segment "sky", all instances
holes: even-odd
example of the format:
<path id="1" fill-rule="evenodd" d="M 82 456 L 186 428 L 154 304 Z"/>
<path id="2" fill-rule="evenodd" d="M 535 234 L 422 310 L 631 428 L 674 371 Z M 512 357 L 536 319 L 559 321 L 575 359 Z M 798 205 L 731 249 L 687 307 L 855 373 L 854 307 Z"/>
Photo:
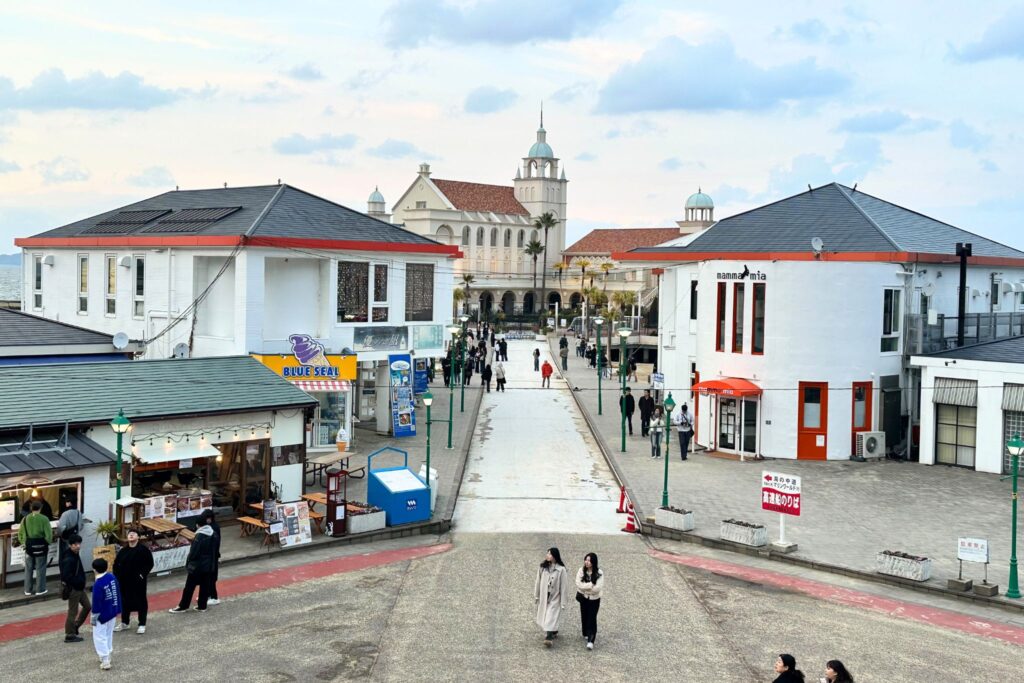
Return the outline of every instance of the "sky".
<path id="1" fill-rule="evenodd" d="M 428 161 L 436 178 L 509 185 L 534 138 L 542 101 L 547 138 L 568 176 L 568 244 L 595 227 L 667 227 L 683 217 L 684 200 L 699 187 L 714 198 L 718 219 L 835 180 L 1006 244 L 1023 249 L 1024 140 L 1018 126 L 1024 114 L 1024 2 L 721 2 L 638 0 L 403 0 L 387 2 L 116 2 L 0 4 L 0 254 L 15 251 L 13 240 L 173 189 L 272 184 L 280 180 L 362 211 L 376 185 L 391 205 L 413 181 L 419 162 Z"/>

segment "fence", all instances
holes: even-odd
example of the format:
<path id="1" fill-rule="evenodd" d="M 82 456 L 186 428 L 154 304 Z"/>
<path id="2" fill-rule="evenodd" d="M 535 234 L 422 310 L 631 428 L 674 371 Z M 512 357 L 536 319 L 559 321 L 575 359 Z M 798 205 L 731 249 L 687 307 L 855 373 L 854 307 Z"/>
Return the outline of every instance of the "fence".
<path id="1" fill-rule="evenodd" d="M 927 354 L 956 348 L 959 316 L 947 316 L 939 314 L 934 324 L 929 324 L 927 315 L 913 314 L 907 316 L 906 335 L 904 348 L 907 355 Z M 965 325 L 964 344 L 971 344 L 1024 335 L 1024 312 L 1006 313 L 994 312 L 992 313 L 969 313 L 964 316 Z"/>

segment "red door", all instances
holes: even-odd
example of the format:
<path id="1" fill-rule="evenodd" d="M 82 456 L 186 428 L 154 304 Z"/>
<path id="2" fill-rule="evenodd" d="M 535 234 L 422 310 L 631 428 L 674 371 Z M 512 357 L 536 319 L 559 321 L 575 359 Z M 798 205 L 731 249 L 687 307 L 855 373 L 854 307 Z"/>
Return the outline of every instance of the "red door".
<path id="1" fill-rule="evenodd" d="M 827 456 L 827 432 L 828 384 L 821 382 L 799 382 L 798 432 L 797 455 L 798 459 L 819 460 L 825 460 Z"/>
<path id="2" fill-rule="evenodd" d="M 854 382 L 852 392 L 852 407 L 851 456 L 856 454 L 856 437 L 859 432 L 870 431 L 872 426 L 872 382 Z"/>

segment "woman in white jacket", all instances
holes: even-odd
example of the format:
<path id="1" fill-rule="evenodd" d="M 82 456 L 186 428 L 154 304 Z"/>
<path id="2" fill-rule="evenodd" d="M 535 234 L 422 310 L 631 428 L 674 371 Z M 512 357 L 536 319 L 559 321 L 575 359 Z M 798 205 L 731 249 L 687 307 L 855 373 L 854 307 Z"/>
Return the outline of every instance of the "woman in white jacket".
<path id="1" fill-rule="evenodd" d="M 535 600 L 537 604 L 536 623 L 545 633 L 544 645 L 550 647 L 558 632 L 562 612 L 568 605 L 571 583 L 557 547 L 551 547 L 548 552 L 545 561 L 540 564 L 535 585 Z"/>
<path id="2" fill-rule="evenodd" d="M 582 631 L 588 650 L 593 650 L 597 631 L 597 614 L 599 609 L 604 582 L 603 572 L 599 568 L 596 553 L 588 553 L 584 559 L 583 565 L 576 575 L 577 600 L 580 604 Z"/>

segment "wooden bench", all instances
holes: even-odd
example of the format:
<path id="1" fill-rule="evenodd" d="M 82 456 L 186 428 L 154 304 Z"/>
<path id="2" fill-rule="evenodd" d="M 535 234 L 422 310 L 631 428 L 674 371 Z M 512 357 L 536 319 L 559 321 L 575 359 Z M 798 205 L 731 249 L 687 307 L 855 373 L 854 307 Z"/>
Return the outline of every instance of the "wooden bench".
<path id="1" fill-rule="evenodd" d="M 323 522 L 325 518 L 325 514 L 323 513 L 310 510 L 309 515 L 311 522 L 315 523 L 317 530 L 323 535 Z"/>
<path id="2" fill-rule="evenodd" d="M 240 537 L 247 537 L 262 530 L 264 534 L 262 545 L 269 545 L 273 538 L 274 534 L 271 534 L 269 530 L 269 524 L 260 519 L 252 517 L 240 517 L 236 520 L 240 523 Z"/>

